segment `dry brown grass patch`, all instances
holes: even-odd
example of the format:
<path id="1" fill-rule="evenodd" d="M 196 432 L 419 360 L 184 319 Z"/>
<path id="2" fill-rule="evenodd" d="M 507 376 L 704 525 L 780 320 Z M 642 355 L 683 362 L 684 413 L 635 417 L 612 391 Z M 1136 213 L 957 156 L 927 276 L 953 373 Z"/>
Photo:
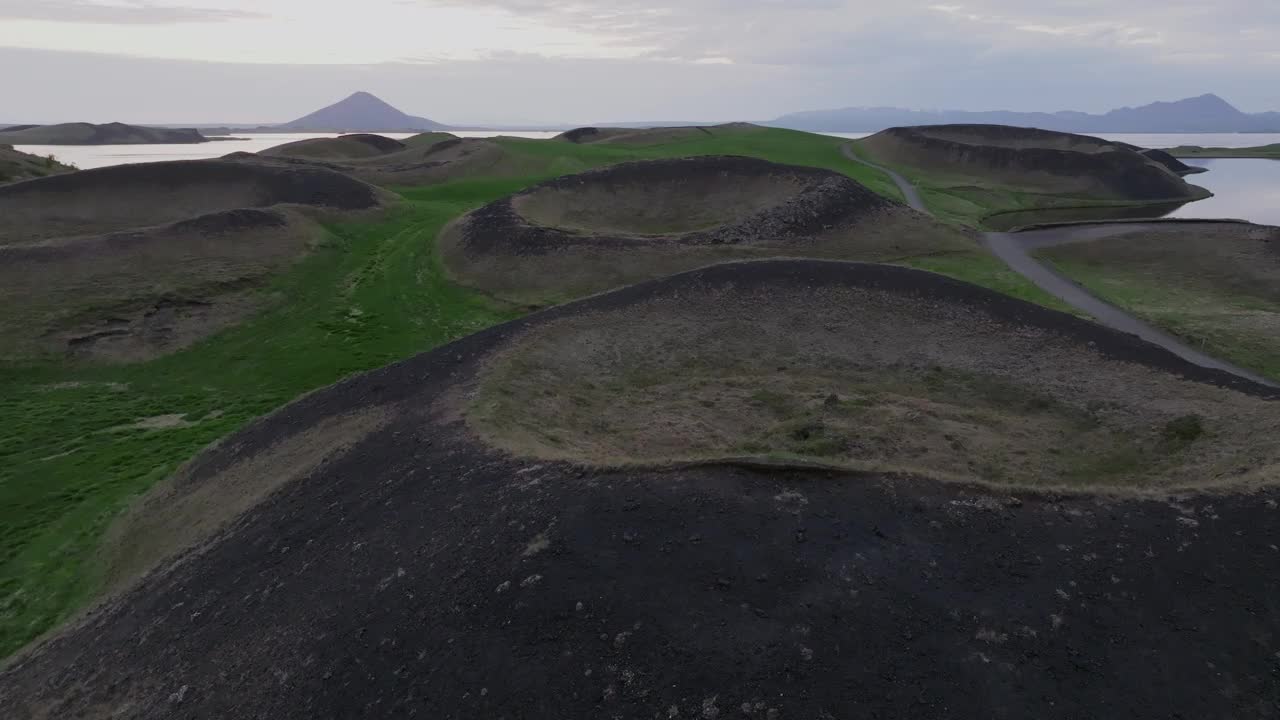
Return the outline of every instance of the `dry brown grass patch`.
<path id="1" fill-rule="evenodd" d="M 1010 326 L 968 306 L 860 288 L 685 292 L 612 311 L 565 319 L 531 331 L 491 359 L 466 417 L 484 439 L 513 454 L 602 465 L 661 464 L 747 456 L 809 459 L 858 470 L 913 473 L 944 479 L 1026 487 L 1153 490 L 1273 482 L 1280 450 L 1280 419 L 1272 403 L 1213 386 L 1187 381 L 1141 365 L 1110 360 L 1080 342 L 1034 326 Z"/>

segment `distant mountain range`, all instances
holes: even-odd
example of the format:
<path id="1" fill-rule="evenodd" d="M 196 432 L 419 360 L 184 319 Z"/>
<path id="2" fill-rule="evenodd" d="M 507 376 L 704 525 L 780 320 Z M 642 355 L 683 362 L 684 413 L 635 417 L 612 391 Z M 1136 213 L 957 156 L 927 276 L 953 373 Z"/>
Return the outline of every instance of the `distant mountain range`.
<path id="1" fill-rule="evenodd" d="M 926 111 L 887 107 L 834 109 L 794 113 L 763 123 L 770 126 L 817 132 L 876 132 L 890 127 L 947 124 L 993 124 L 1021 126 L 1076 133 L 1186 133 L 1209 132 L 1280 132 L 1280 112 L 1252 114 L 1244 113 L 1216 95 L 1207 95 L 1171 102 L 1158 102 L 1134 108 L 1127 107 L 1100 114 L 1067 111 L 1051 113 L 1000 111 Z"/>
<path id="2" fill-rule="evenodd" d="M 338 102 L 287 123 L 255 126 L 227 125 L 212 127 L 205 125 L 196 126 L 207 135 L 220 135 L 236 133 L 311 132 L 319 133 L 384 132 L 415 132 L 448 130 L 454 128 L 426 118 L 408 115 L 372 94 L 363 91 L 357 92 Z"/>
<path id="3" fill-rule="evenodd" d="M 798 112 L 756 124 L 815 132 L 875 132 L 892 127 L 944 124 L 999 124 L 1078 133 L 1166 133 L 1239 132 L 1243 133 L 1280 132 L 1280 112 L 1246 114 L 1216 95 L 1209 94 L 1172 102 L 1158 102 L 1134 108 L 1127 107 L 1100 114 L 1066 111 L 1050 113 L 1036 112 L 934 110 L 916 110 L 888 107 L 852 108 Z M 476 126 L 449 126 L 427 118 L 409 115 L 367 92 L 356 92 L 343 100 L 287 123 L 250 126 L 234 124 L 193 124 L 151 127 L 184 128 L 196 127 L 206 136 L 223 136 L 238 133 L 283 133 L 416 132 L 467 129 L 502 131 L 535 130 L 559 131 L 581 126 L 612 127 L 709 126 L 717 122 L 665 121 L 587 123 L 535 126 L 505 125 L 483 128 Z"/>

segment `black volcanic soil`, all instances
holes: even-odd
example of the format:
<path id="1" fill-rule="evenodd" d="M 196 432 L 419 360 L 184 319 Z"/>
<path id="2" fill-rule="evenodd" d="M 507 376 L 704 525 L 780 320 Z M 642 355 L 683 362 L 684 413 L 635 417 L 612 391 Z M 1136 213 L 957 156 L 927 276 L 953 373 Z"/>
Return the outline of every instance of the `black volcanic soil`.
<path id="1" fill-rule="evenodd" d="M 0 214 L 7 220 L 0 229 L 0 245 L 63 236 L 89 234 L 168 223 L 212 212 L 287 204 L 295 204 L 342 210 L 359 210 L 377 207 L 384 199 L 384 192 L 362 182 L 325 168 L 231 162 L 220 160 L 194 160 L 112 166 L 55 176 L 0 187 Z"/>
<path id="2" fill-rule="evenodd" d="M 473 211 L 448 227 L 439 240 L 446 266 L 462 282 L 510 299 L 527 300 L 552 294 L 573 297 L 730 258 L 794 255 L 881 260 L 973 247 L 966 237 L 871 191 L 846 176 L 826 170 L 734 156 L 703 156 L 623 163 L 548 181 Z"/>
<path id="3" fill-rule="evenodd" d="M 1278 492 L 1140 500 L 991 491 L 904 477 L 723 465 L 662 470 L 597 470 L 507 457 L 481 445 L 457 416 L 456 391 L 470 383 L 489 354 L 544 323 L 715 289 L 858 286 L 980 308 L 1018 332 L 1049 330 L 1119 362 L 1238 388 L 1242 399 L 1266 391 L 1185 363 L 1127 336 L 962 283 L 900 268 L 794 261 L 725 265 L 617 291 L 486 331 L 427 354 L 310 395 L 206 452 L 170 485 L 172 503 L 142 517 L 189 528 L 183 497 L 195 497 L 211 513 L 223 493 L 243 492 L 259 477 L 282 487 L 185 556 L 0 672 L 0 695 L 8 717 L 257 718 L 846 718 L 1275 718 L 1280 711 L 1280 513 Z"/>
<path id="4" fill-rule="evenodd" d="M 891 128 L 859 142 L 880 161 L 913 167 L 948 178 L 970 175 L 985 181 L 1043 192 L 1118 200 L 1147 201 L 1203 198 L 1205 191 L 1187 184 L 1162 156 L 1148 157 L 1132 146 L 1069 133 L 995 125 L 942 125 L 938 126 Z"/>

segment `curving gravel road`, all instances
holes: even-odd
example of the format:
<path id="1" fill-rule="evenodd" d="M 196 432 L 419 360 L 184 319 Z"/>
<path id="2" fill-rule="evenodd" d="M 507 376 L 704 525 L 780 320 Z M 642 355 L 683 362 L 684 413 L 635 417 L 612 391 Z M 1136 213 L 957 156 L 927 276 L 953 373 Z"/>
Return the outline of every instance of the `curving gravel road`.
<path id="1" fill-rule="evenodd" d="M 986 232 L 982 234 L 985 246 L 1012 269 L 1040 288 L 1106 326 L 1137 336 L 1199 366 L 1225 371 L 1267 387 L 1280 387 L 1277 383 L 1260 375 L 1197 350 L 1174 336 L 1093 295 L 1083 287 L 1035 259 L 1028 251 L 1037 248 L 1099 239 L 1141 230 L 1160 230 L 1166 223 L 1133 223 L 1129 222 L 1062 226 L 1019 232 Z M 851 160 L 883 172 L 890 177 L 902 192 L 909 206 L 918 211 L 931 215 L 916 188 L 903 176 L 889 169 L 862 159 L 847 144 L 842 147 L 843 154 Z"/>
<path id="2" fill-rule="evenodd" d="M 848 143 L 842 146 L 842 153 L 849 159 L 860 164 L 870 167 L 884 173 L 890 177 L 904 195 L 907 205 L 913 209 L 926 214 L 931 214 L 925 205 L 917 189 L 903 176 L 885 167 L 875 164 L 860 157 L 854 152 Z"/>

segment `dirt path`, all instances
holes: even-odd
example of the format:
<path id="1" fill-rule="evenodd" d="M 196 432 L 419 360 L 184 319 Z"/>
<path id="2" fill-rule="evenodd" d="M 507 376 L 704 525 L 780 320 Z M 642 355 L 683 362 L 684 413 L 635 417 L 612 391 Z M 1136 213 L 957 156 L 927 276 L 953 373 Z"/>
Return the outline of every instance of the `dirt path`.
<path id="1" fill-rule="evenodd" d="M 1117 330 L 1135 335 L 1199 366 L 1225 371 L 1268 387 L 1280 387 L 1277 383 L 1250 371 L 1197 350 L 1174 336 L 1156 328 L 1121 309 L 1095 296 L 1078 284 L 1035 259 L 1028 250 L 1057 245 L 1101 239 L 1138 231 L 1160 231 L 1167 223 L 1099 223 L 1097 224 L 1062 226 L 1014 233 L 990 232 L 982 233 L 986 247 L 1012 269 L 1042 289 L 1107 326 Z M 900 174 L 859 158 L 847 144 L 841 147 L 844 155 L 851 160 L 886 173 L 901 190 L 912 208 L 930 214 L 914 186 Z M 1177 223 L 1176 227 L 1184 229 L 1186 223 Z"/>

